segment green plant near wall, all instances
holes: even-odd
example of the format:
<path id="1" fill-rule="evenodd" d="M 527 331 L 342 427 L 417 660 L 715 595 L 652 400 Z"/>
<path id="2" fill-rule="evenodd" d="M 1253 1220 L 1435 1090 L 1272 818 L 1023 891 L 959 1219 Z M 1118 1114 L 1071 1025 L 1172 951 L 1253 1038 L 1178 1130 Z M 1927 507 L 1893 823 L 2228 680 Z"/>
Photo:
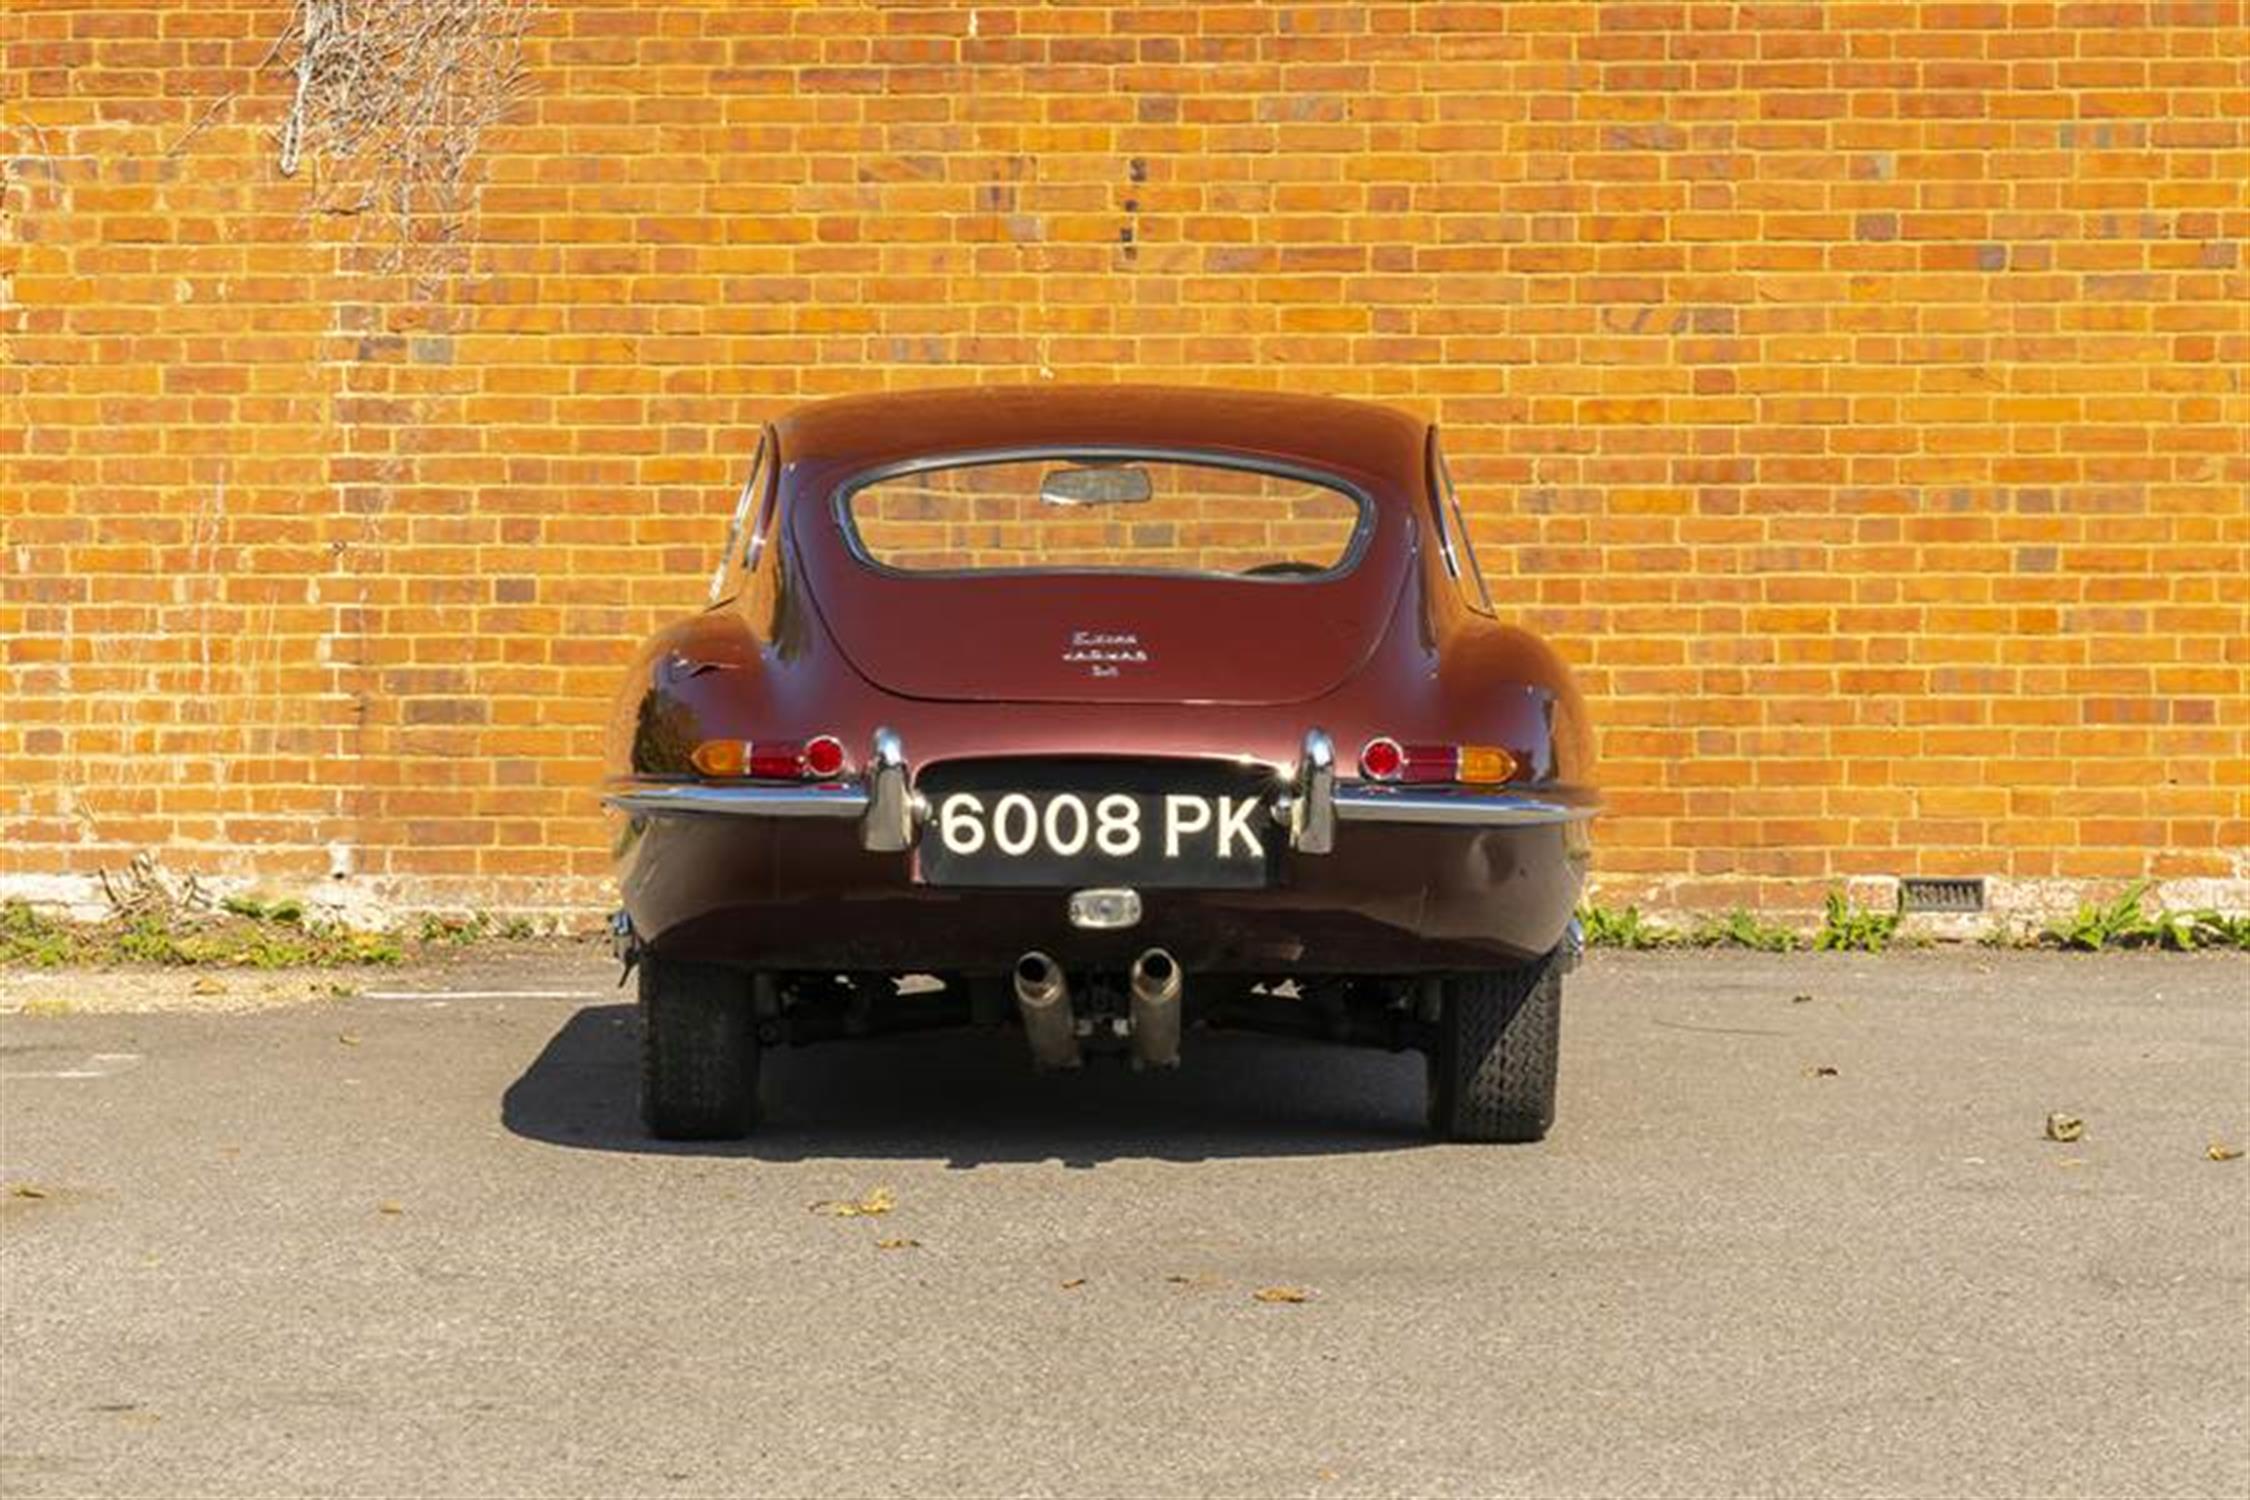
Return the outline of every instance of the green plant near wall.
<path id="1" fill-rule="evenodd" d="M 1673 946 L 1681 940 L 1679 934 L 1668 926 L 1643 917 L 1637 907 L 1629 906 L 1621 911 L 1588 905 L 1579 911 L 1579 918 L 1588 947 L 1613 948 L 1643 951 Z"/>
<path id="2" fill-rule="evenodd" d="M 1644 916 L 1636 906 L 1617 910 L 1588 905 L 1578 913 L 1588 946 L 1645 951 L 1683 946 L 1706 947 L 1736 947 L 1768 952 L 1788 952 L 1804 944 L 1801 935 L 1785 927 L 1762 922 L 1749 912 L 1739 908 L 1722 917 L 1705 919 L 1686 932 Z"/>
<path id="3" fill-rule="evenodd" d="M 1689 934 L 1688 942 L 1697 947 L 1737 947 L 1766 952 L 1789 952 L 1800 946 L 1803 940 L 1798 933 L 1781 926 L 1762 922 L 1746 910 L 1737 908 L 1723 917 L 1703 921 Z"/>
<path id="4" fill-rule="evenodd" d="M 405 951 L 396 935 L 308 920 L 301 903 L 291 900 L 263 903 L 247 898 L 229 898 L 220 913 L 143 912 L 98 923 L 72 923 L 45 917 L 21 901 L 0 905 L 0 967 L 54 968 L 74 965 L 233 966 L 265 969 L 395 964 L 404 961 Z"/>
<path id="5" fill-rule="evenodd" d="M 1823 923 L 1813 938 L 1812 946 L 1819 951 L 1855 951 L 1880 952 L 1890 944 L 1900 921 L 1899 913 L 1856 908 L 1841 891 L 1831 890 L 1826 897 Z"/>
<path id="6" fill-rule="evenodd" d="M 2150 923 L 2141 908 L 2148 881 L 2136 881 L 2108 903 L 2083 903 L 2072 917 L 2046 927 L 2042 937 L 2055 945 L 2085 951 L 2095 951 L 2146 938 Z"/>
<path id="7" fill-rule="evenodd" d="M 2179 912 L 2164 910 L 2149 915 L 2143 905 L 2149 881 L 2136 881 L 2108 903 L 2083 903 L 2072 917 L 2046 927 L 2040 937 L 2048 944 L 2081 951 L 2097 951 L 2113 947 L 2159 947 L 2175 951 L 2190 951 L 2211 946 L 2250 950 L 2250 915 L 2231 915 L 2208 909 Z"/>
<path id="8" fill-rule="evenodd" d="M 463 915 L 428 913 L 423 915 L 419 924 L 418 940 L 426 946 L 469 946 L 488 936 L 493 928 L 493 920 L 487 912 L 476 911 Z"/>
<path id="9" fill-rule="evenodd" d="M 25 902 L 10 901 L 0 906 L 0 966 L 17 965 L 41 968 L 62 967 L 78 960 L 80 946 L 76 935 L 68 926 L 43 917 Z"/>
<path id="10" fill-rule="evenodd" d="M 2250 951 L 2250 913 L 2228 915 L 2212 910 L 2201 910 L 2190 915 L 2198 945 L 2225 947 Z"/>
<path id="11" fill-rule="evenodd" d="M 303 923 L 305 914 L 302 902 L 288 897 L 265 901 L 251 896 L 229 896 L 220 903 L 224 911 L 252 921 L 295 925 Z"/>

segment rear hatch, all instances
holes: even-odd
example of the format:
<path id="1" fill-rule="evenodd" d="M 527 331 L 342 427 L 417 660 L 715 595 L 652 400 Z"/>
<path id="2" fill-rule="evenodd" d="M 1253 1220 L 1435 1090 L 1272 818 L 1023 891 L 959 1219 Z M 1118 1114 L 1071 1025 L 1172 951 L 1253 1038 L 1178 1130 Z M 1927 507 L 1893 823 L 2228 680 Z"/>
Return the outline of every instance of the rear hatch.
<path id="1" fill-rule="evenodd" d="M 1272 460 L 1223 454 L 1076 449 L 1066 456 L 1013 453 L 911 462 L 845 486 L 836 502 L 806 508 L 796 519 L 815 573 L 813 596 L 834 638 L 859 672 L 878 687 L 908 697 L 965 701 L 1278 704 L 1310 700 L 1334 688 L 1368 660 L 1392 615 L 1410 554 L 1403 518 L 1347 480 Z"/>
<path id="2" fill-rule="evenodd" d="M 972 701 L 1277 704 L 1309 700 L 1339 685 L 1370 657 L 1392 612 L 1399 583 L 1397 562 L 1370 554 L 1349 574 L 1323 581 L 1262 581 L 1084 574 L 901 577 L 869 571 L 851 582 L 848 603 L 820 599 L 821 617 L 859 673 L 886 691 L 912 697 Z"/>

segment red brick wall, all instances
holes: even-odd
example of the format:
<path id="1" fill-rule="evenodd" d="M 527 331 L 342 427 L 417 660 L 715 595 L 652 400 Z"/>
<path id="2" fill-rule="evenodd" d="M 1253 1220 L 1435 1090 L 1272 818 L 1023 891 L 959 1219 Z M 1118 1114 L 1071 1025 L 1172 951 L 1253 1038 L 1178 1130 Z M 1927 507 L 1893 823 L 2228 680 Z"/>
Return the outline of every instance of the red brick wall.
<path id="1" fill-rule="evenodd" d="M 486 144 L 465 270 L 426 288 L 369 271 L 354 219 L 319 212 L 274 166 L 287 74 L 257 72 L 286 8 L 224 0 L 5 0 L 0 35 L 0 886 L 41 890 L 150 849 L 176 868 L 370 891 L 400 901 L 593 908 L 605 863 L 591 788 L 612 677 L 636 636 L 699 598 L 756 424 L 806 397 L 874 387 L 989 379 L 1213 381 L 1369 396 L 1440 419 L 1504 608 L 1560 640 L 1598 707 L 1613 810 L 1598 835 L 1609 890 L 1692 904 L 1805 908 L 1830 881 L 1902 873 L 1990 873 L 2029 893 L 2154 873 L 2250 905 L 2250 394 L 2250 31 L 2238 0 L 2151 4 L 547 4 L 531 46 L 532 95 Z"/>

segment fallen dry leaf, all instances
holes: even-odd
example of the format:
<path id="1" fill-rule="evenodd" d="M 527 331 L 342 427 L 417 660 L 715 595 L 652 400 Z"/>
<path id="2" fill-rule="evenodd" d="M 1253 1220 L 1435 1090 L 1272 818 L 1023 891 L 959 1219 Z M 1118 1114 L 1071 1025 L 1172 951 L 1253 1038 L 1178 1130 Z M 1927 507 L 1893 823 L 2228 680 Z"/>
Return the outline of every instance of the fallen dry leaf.
<path id="1" fill-rule="evenodd" d="M 2218 1141 L 2212 1141 L 2206 1148 L 2206 1158 L 2214 1162 L 2221 1162 L 2238 1159 L 2244 1156 L 2244 1150 Z"/>
<path id="2" fill-rule="evenodd" d="M 384 1200 L 377 1205 L 378 1213 L 384 1215 L 402 1215 L 403 1207 L 400 1203 L 390 1200 Z"/>
<path id="3" fill-rule="evenodd" d="M 2087 1165 L 2086 1159 L 2073 1157 L 2060 1158 L 2057 1163 L 2058 1167 L 2065 1169 L 2075 1169 Z"/>
<path id="4" fill-rule="evenodd" d="M 2084 1122 L 2080 1117 L 2060 1112 L 2053 1112 L 2047 1116 L 2045 1124 L 2045 1139 L 2058 1142 L 2074 1142 L 2084 1138 Z"/>
<path id="5" fill-rule="evenodd" d="M 1075 1290 L 1087 1284 L 1087 1277 L 1074 1277 L 1060 1282 L 1061 1288 L 1065 1290 Z"/>
<path id="6" fill-rule="evenodd" d="M 225 993 L 227 988 L 224 982 L 216 977 L 207 975 L 196 978 L 190 985 L 191 993 L 199 995 L 216 995 Z"/>
<path id="7" fill-rule="evenodd" d="M 1310 1300 L 1310 1293 L 1302 1288 L 1287 1286 L 1267 1286 L 1252 1292 L 1253 1300 L 1267 1304 L 1293 1304 L 1304 1303 Z"/>
<path id="8" fill-rule="evenodd" d="M 883 1215 L 890 1213 L 895 1205 L 892 1189 L 887 1186 L 876 1186 L 859 1200 L 825 1200 L 809 1205 L 812 1213 L 842 1218 Z"/>
<path id="9" fill-rule="evenodd" d="M 1211 1273 L 1197 1273 L 1192 1275 L 1175 1273 L 1166 1276 L 1167 1283 L 1200 1290 L 1220 1287 L 1225 1284 L 1223 1278 Z"/>
<path id="10" fill-rule="evenodd" d="M 30 1183 L 19 1183 L 12 1186 L 10 1190 L 12 1196 L 23 1199 L 39 1200 L 46 1199 L 49 1195 L 45 1189 Z"/>
<path id="11" fill-rule="evenodd" d="M 878 1241 L 875 1248 L 881 1251 L 901 1250 L 919 1248 L 921 1244 L 920 1240 L 909 1237 L 898 1237 Z"/>
<path id="12" fill-rule="evenodd" d="M 343 1032 L 338 1035 L 337 1039 L 340 1044 L 347 1046 L 358 1046 L 362 1041 L 358 1034 L 350 1032 Z"/>

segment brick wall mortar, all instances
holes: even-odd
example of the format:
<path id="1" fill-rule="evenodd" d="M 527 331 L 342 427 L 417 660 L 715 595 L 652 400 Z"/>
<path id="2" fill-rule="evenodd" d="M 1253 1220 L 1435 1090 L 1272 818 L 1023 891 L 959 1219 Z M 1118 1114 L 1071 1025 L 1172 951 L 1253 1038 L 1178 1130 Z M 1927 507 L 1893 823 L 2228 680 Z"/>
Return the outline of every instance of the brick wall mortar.
<path id="1" fill-rule="evenodd" d="M 9 0 L 0 23 L 0 881 L 58 891 L 145 848 L 207 875 L 370 891 L 398 901 L 577 909 L 602 901 L 605 849 L 591 791 L 613 675 L 640 634 L 698 599 L 757 423 L 826 393 L 979 379 L 1182 380 L 1314 390 L 1390 401 L 1441 421 L 1498 597 L 1577 662 L 1603 728 L 1605 889 L 1662 904 L 1806 909 L 1829 884 L 1910 874 L 1987 874 L 2035 902 L 2154 875 L 2187 894 L 2250 907 L 2250 30 L 2242 3 L 1085 5 L 549 4 L 530 49 L 535 93 L 487 146 L 465 268 L 422 297 L 273 166 L 285 79 L 251 72 L 284 21 L 280 4 Z M 243 95 L 185 143 L 192 123 L 231 88 Z"/>

